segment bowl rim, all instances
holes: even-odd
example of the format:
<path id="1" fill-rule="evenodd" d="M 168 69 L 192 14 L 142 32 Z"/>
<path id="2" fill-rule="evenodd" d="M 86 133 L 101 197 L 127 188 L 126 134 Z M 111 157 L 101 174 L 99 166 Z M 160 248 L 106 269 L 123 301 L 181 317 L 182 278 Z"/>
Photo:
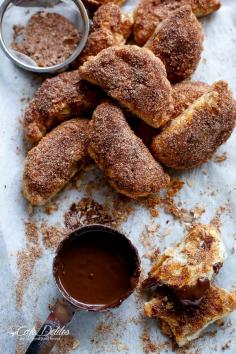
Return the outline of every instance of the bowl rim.
<path id="1" fill-rule="evenodd" d="M 76 308 L 82 310 L 96 312 L 100 312 L 108 310 L 117 307 L 134 292 L 138 284 L 141 271 L 141 262 L 137 248 L 133 244 L 129 238 L 125 235 L 117 230 L 105 225 L 99 224 L 91 224 L 89 225 L 83 226 L 76 229 L 69 233 L 59 244 L 57 248 L 54 256 L 52 269 L 53 269 L 53 277 L 56 284 L 57 288 L 62 296 L 72 305 Z M 123 238 L 126 241 L 132 252 L 132 256 L 134 261 L 135 268 L 134 275 L 134 281 L 133 285 L 127 292 L 123 294 L 121 298 L 116 300 L 112 303 L 108 305 L 100 306 L 86 304 L 80 302 L 75 299 L 68 294 L 58 280 L 57 275 L 57 265 L 56 267 L 57 258 L 60 252 L 66 245 L 69 242 L 73 239 L 89 231 L 104 231 L 108 233 L 116 235 Z"/>
<path id="2" fill-rule="evenodd" d="M 78 46 L 75 50 L 64 62 L 48 67 L 36 67 L 32 65 L 24 63 L 15 57 L 11 52 L 5 42 L 3 38 L 3 18 L 5 13 L 9 5 L 13 2 L 10 0 L 4 0 L 0 7 L 0 46 L 7 57 L 12 61 L 19 67 L 23 69 L 31 72 L 40 73 L 58 73 L 63 71 L 67 69 L 69 65 L 76 59 L 84 48 L 86 44 L 88 38 L 90 25 L 90 21 L 88 15 L 88 13 L 82 1 L 80 0 L 71 0 L 77 7 L 80 13 L 82 20 L 84 24 L 84 28 L 81 39 Z"/>

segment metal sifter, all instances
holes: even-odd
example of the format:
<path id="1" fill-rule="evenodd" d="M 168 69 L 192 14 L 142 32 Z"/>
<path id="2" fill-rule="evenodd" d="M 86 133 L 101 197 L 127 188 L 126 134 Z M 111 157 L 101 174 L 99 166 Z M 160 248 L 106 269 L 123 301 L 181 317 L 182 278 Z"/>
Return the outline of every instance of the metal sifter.
<path id="1" fill-rule="evenodd" d="M 0 7 L 0 46 L 9 59 L 13 61 L 15 64 L 23 69 L 33 72 L 40 73 L 47 73 L 54 74 L 66 70 L 70 64 L 76 59 L 83 49 L 87 40 L 89 32 L 89 19 L 86 8 L 84 6 L 81 0 L 5 0 Z M 51 12 L 55 12 L 69 19 L 81 33 L 81 39 L 73 53 L 68 58 L 62 62 L 53 66 L 41 67 L 36 64 L 30 57 L 11 48 L 13 37 L 13 27 L 19 20 L 24 27 L 31 16 L 40 11 Z"/>

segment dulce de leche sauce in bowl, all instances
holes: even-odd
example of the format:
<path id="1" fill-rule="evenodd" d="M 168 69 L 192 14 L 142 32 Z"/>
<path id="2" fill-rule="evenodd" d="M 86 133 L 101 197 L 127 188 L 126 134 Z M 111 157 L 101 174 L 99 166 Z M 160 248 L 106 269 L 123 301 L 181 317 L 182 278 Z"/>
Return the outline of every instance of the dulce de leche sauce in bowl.
<path id="1" fill-rule="evenodd" d="M 118 306 L 133 292 L 138 283 L 140 272 L 140 260 L 136 249 L 128 238 L 122 234 L 108 227 L 100 225 L 89 225 L 81 228 L 73 232 L 65 239 L 60 244 L 57 250 L 53 265 L 54 278 L 61 293 L 71 304 L 80 309 L 92 311 L 101 311 Z"/>

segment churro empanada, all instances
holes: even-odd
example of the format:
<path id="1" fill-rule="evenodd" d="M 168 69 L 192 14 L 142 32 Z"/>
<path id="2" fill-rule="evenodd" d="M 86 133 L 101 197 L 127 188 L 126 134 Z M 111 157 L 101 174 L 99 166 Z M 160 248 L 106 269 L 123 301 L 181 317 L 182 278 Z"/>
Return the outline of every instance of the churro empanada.
<path id="1" fill-rule="evenodd" d="M 23 190 L 25 198 L 33 205 L 40 205 L 44 204 L 54 196 L 68 183 L 71 178 L 80 168 L 87 155 L 88 125 L 88 120 L 82 119 L 72 119 L 61 124 L 55 128 L 43 138 L 41 140 L 38 145 L 29 151 L 25 163 L 23 179 Z"/>
<path id="2" fill-rule="evenodd" d="M 194 102 L 192 105 L 176 118 L 171 121 L 163 130 L 159 135 L 154 138 L 151 146 L 154 157 L 166 166 L 176 169 L 186 169 L 195 167 L 209 160 L 220 145 L 224 143 L 230 136 L 235 126 L 236 114 L 235 103 L 228 85 L 225 81 L 218 81 L 210 87 L 208 91 Z"/>
<path id="3" fill-rule="evenodd" d="M 199 303 L 205 292 L 209 287 L 212 280 L 219 271 L 223 264 L 225 257 L 225 248 L 221 238 L 220 232 L 212 225 L 195 225 L 176 246 L 167 248 L 154 262 L 148 276 L 143 285 L 147 287 L 154 286 L 166 286 L 170 288 L 180 301 L 183 304 Z"/>
<path id="4" fill-rule="evenodd" d="M 176 306 L 175 302 L 169 297 L 165 289 L 157 293 L 155 298 L 145 304 L 144 313 L 149 317 L 156 317 L 160 322 L 160 327 L 163 333 L 173 338 L 180 347 L 199 337 L 205 328 L 214 322 L 226 316 L 236 309 L 236 295 L 212 284 L 198 307 L 196 306 L 185 308 Z"/>
<path id="5" fill-rule="evenodd" d="M 106 48 L 117 45 L 123 45 L 132 32 L 133 20 L 132 15 L 126 14 L 122 14 L 119 6 L 112 3 L 108 3 L 99 7 L 95 13 L 93 19 L 93 23 L 92 28 L 90 33 L 85 47 L 81 54 L 75 62 L 73 67 L 78 67 L 82 64 L 87 60 L 89 56 L 93 56 L 97 55 L 100 51 Z"/>
<path id="6" fill-rule="evenodd" d="M 158 25 L 164 20 L 175 10 L 182 6 L 186 5 L 190 5 L 194 14 L 198 17 L 207 15 L 212 13 L 220 8 L 220 0 L 141 0 L 135 13 L 134 33 L 134 37 L 137 44 L 141 46 L 145 44 L 151 36 L 155 30 Z"/>
<path id="7" fill-rule="evenodd" d="M 86 8 L 88 8 L 91 12 L 96 11 L 99 7 L 105 5 L 103 4 L 112 3 L 120 6 L 126 1 L 124 0 L 82 0 Z"/>
<path id="8" fill-rule="evenodd" d="M 82 78 L 94 84 L 99 86 L 109 95 L 115 99 L 121 104 L 142 119 L 148 124 L 154 127 L 158 127 L 162 125 L 166 122 L 166 113 L 172 102 L 171 94 L 172 90 L 171 86 L 166 76 L 166 71 L 162 62 L 148 49 L 130 45 L 111 47 L 103 50 L 96 56 L 91 58 L 80 67 L 79 71 Z"/>
<path id="9" fill-rule="evenodd" d="M 120 107 L 110 101 L 106 101 L 98 106 L 93 113 L 93 117 L 90 123 L 89 153 L 99 167 L 107 178 L 110 184 L 119 192 L 129 197 L 134 198 L 145 196 L 158 191 L 169 183 L 169 178 L 164 172 L 161 166 L 157 163 L 141 140 L 133 132 L 129 126 Z"/>
<path id="10" fill-rule="evenodd" d="M 203 47 L 203 39 L 204 37 L 201 26 L 196 17 L 193 13 L 190 6 L 183 6 L 171 13 L 166 19 L 161 22 L 145 45 L 145 47 L 149 48 L 155 55 L 161 59 L 165 66 L 168 79 L 173 83 L 179 82 L 189 77 L 195 70 L 200 60 Z"/>
<path id="11" fill-rule="evenodd" d="M 26 140 L 36 143 L 52 128 L 61 122 L 69 118 L 79 116 L 90 113 L 95 108 L 99 101 L 100 97 L 98 89 L 94 87 L 85 81 L 82 80 L 77 70 L 60 74 L 55 77 L 45 80 L 38 90 L 33 98 L 30 102 L 28 108 L 25 113 L 24 120 L 24 129 Z"/>

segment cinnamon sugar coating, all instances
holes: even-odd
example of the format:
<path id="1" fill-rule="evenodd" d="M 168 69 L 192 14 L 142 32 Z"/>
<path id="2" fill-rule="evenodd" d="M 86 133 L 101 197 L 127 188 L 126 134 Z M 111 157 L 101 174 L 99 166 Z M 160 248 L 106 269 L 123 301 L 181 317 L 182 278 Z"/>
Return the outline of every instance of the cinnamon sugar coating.
<path id="1" fill-rule="evenodd" d="M 93 17 L 93 23 L 92 28 L 95 29 L 103 27 L 108 29 L 114 32 L 120 33 L 126 37 L 130 35 L 131 28 L 130 27 L 130 21 L 132 21 L 132 15 L 130 14 L 122 14 L 122 13 L 119 6 L 111 2 L 108 2 L 110 3 L 101 6 L 95 13 Z"/>
<path id="2" fill-rule="evenodd" d="M 152 266 L 147 279 L 143 282 L 152 285 L 164 285 L 174 289 L 177 289 L 185 287 L 192 287 L 197 285 L 199 279 L 208 279 L 210 283 L 216 274 L 216 267 L 218 267 L 217 272 L 223 264 L 225 256 L 225 248 L 221 238 L 220 232 L 212 225 L 202 225 L 200 224 L 193 227 L 179 243 L 175 246 L 169 247 L 160 255 L 158 255 Z"/>
<path id="3" fill-rule="evenodd" d="M 209 88 L 208 84 L 201 82 L 183 81 L 183 82 L 176 84 L 172 86 L 172 92 L 173 106 L 170 107 L 167 113 L 170 120 L 175 118 L 182 113 L 197 99 L 205 93 L 206 93 Z M 155 129 L 141 120 L 134 116 L 131 116 L 128 122 L 132 129 L 138 137 L 140 137 L 146 146 L 149 148 L 154 137 L 160 133 L 160 129 Z M 162 129 L 166 126 L 164 126 L 161 129 Z"/>
<path id="4" fill-rule="evenodd" d="M 55 77 L 45 80 L 44 82 L 35 94 L 35 100 L 40 111 L 45 115 L 61 120 L 68 117 L 80 115 L 92 110 L 96 105 L 98 101 L 97 92 L 92 86 L 82 80 L 77 70 L 71 72 L 67 72 L 60 74 Z"/>
<path id="5" fill-rule="evenodd" d="M 33 143 L 37 143 L 46 133 L 49 128 L 53 125 L 52 119 L 48 117 L 47 119 L 41 112 L 40 112 L 36 103 L 35 98 L 32 98 L 28 105 L 28 106 L 25 112 L 24 117 L 23 123 L 24 133 L 26 140 Z"/>
<path id="6" fill-rule="evenodd" d="M 158 292 L 155 298 L 145 304 L 144 313 L 149 317 L 155 317 L 159 319 L 161 329 L 163 333 L 173 338 L 180 347 L 184 346 L 192 340 L 198 338 L 205 328 L 212 323 L 226 316 L 236 309 L 236 295 L 214 285 L 211 285 L 205 296 L 199 306 L 186 309 L 178 306 L 170 299 L 165 291 Z"/>
<path id="7" fill-rule="evenodd" d="M 135 13 L 134 36 L 136 43 L 141 46 L 144 45 L 151 36 L 155 30 L 158 25 L 171 14 L 171 12 L 175 10 L 184 5 L 190 5 L 194 14 L 198 17 L 207 15 L 212 13 L 220 8 L 220 0 L 141 0 Z"/>
<path id="8" fill-rule="evenodd" d="M 162 167 L 155 161 L 150 153 L 141 140 L 133 132 L 126 121 L 123 113 L 120 107 L 110 101 L 106 101 L 99 105 L 94 112 L 90 125 L 89 153 L 99 167 L 107 178 L 110 184 L 119 192 L 129 197 L 134 198 L 145 196 L 158 191 L 169 183 L 169 177 L 163 171 Z"/>
<path id="9" fill-rule="evenodd" d="M 164 65 L 150 50 L 132 45 L 110 47 L 103 50 L 96 56 L 88 59 L 79 70 L 82 78 L 92 83 L 101 87 L 107 94 L 115 99 L 148 124 L 154 127 L 158 127 L 164 124 L 167 120 L 166 113 L 172 103 L 171 92 L 171 85 L 167 79 Z"/>
<path id="10" fill-rule="evenodd" d="M 148 48 L 158 57 L 162 60 L 166 68 L 168 79 L 173 83 L 181 81 L 190 76 L 195 70 L 200 60 L 203 47 L 203 38 L 204 38 L 201 26 L 196 17 L 192 12 L 190 6 L 184 6 L 170 13 L 170 16 L 163 20 L 145 45 Z"/>
<path id="11" fill-rule="evenodd" d="M 108 3 L 112 3 L 120 6 L 126 1 L 124 0 L 82 0 L 86 8 L 90 10 L 91 11 L 95 11 L 101 6 Z"/>
<path id="12" fill-rule="evenodd" d="M 210 87 L 210 89 L 179 116 L 171 121 L 163 130 L 160 134 L 153 139 L 152 146 L 152 151 L 155 158 L 166 166 L 176 169 L 186 169 L 195 167 L 209 160 L 220 145 L 224 143 L 230 136 L 235 126 L 236 112 L 235 107 L 235 103 L 228 85 L 225 81 L 218 81 Z"/>
<path id="13" fill-rule="evenodd" d="M 82 119 L 73 119 L 59 125 L 44 137 L 37 146 L 30 150 L 27 156 L 25 163 L 23 179 L 23 189 L 25 198 L 33 205 L 43 205 L 59 192 L 69 181 L 74 174 L 78 171 L 87 155 L 88 124 L 88 120 Z"/>
<path id="14" fill-rule="evenodd" d="M 172 108 L 169 113 L 172 120 L 182 113 L 196 100 L 201 96 L 207 92 L 209 88 L 209 85 L 205 83 L 197 81 L 193 82 L 194 81 L 184 81 L 179 83 L 172 86 L 173 110 Z"/>
<path id="15" fill-rule="evenodd" d="M 22 38 L 21 42 L 16 34 L 17 41 L 16 39 L 12 45 L 16 50 L 28 56 L 34 60 L 39 67 L 49 67 L 64 62 L 76 49 L 81 39 L 81 33 L 76 26 L 65 17 L 57 13 L 41 11 L 33 14 L 30 18 L 22 34 Z"/>
<path id="16" fill-rule="evenodd" d="M 26 139 L 31 142 L 36 143 L 52 128 L 61 122 L 69 118 L 88 114 L 95 108 L 98 103 L 100 98 L 98 90 L 87 82 L 83 81 L 77 71 L 70 72 L 66 72 L 44 81 L 29 104 L 24 116 L 24 130 Z"/>
<path id="17" fill-rule="evenodd" d="M 74 67 L 78 67 L 82 64 L 87 60 L 89 56 L 93 56 L 97 55 L 100 51 L 104 49 L 112 46 L 125 44 L 126 40 L 130 35 L 132 31 L 133 21 L 132 15 L 126 14 L 122 14 L 119 6 L 113 3 L 110 3 L 100 6 L 94 15 L 92 28 L 85 47 L 81 54 L 78 58 L 74 64 Z"/>

